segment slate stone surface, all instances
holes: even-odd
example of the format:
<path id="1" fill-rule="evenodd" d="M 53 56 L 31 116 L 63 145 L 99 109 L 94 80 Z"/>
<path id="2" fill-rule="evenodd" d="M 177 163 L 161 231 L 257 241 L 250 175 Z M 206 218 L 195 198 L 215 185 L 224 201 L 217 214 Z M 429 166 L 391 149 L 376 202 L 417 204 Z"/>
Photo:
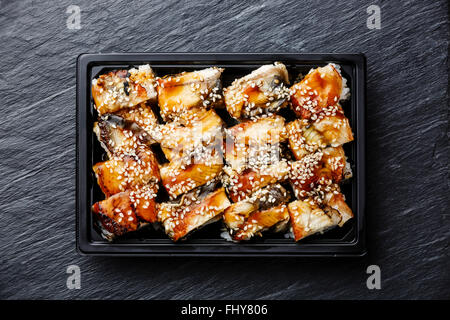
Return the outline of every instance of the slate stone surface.
<path id="1" fill-rule="evenodd" d="M 276 299 L 351 299 L 450 298 L 449 253 L 450 225 L 449 205 L 448 88 L 448 9 L 446 1 L 353 1 L 320 3 L 297 1 L 252 1 L 247 4 L 236 1 L 119 1 L 114 3 L 85 1 L 1 1 L 0 6 L 0 86 L 1 106 L 0 129 L 0 240 L 0 299 L 32 298 L 59 299 L 185 299 L 189 298 Z M 369 255 L 361 260 L 229 259 L 122 259 L 81 257 L 75 250 L 75 61 L 79 53 L 118 52 L 365 52 L 368 61 L 367 148 L 368 188 L 367 203 Z M 382 290 L 371 291 L 366 288 L 366 267 L 371 264 L 380 265 L 382 274 Z M 66 285 L 66 267 L 72 264 L 80 265 L 82 276 L 80 290 L 67 290 Z M 381 8 L 381 30 L 371 30 L 366 27 L 367 7 L 377 3 Z M 71 30 L 66 27 L 67 7 L 72 4 L 81 7 L 81 30 Z"/>

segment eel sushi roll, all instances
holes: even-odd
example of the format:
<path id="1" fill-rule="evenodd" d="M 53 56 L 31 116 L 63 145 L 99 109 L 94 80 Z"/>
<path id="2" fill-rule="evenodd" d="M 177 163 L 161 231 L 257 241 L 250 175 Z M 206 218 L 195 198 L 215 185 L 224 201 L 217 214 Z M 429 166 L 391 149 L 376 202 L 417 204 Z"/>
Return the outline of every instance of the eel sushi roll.
<path id="1" fill-rule="evenodd" d="M 157 93 L 155 88 L 156 84 L 156 77 L 152 69 L 149 65 L 143 65 L 127 70 L 120 70 L 112 71 L 106 74 L 101 75 L 92 81 L 92 96 L 94 100 L 96 109 L 100 115 L 107 113 L 113 113 L 120 110 L 133 107 L 143 102 L 148 102 L 152 103 L 156 102 L 157 97 Z"/>
<path id="2" fill-rule="evenodd" d="M 329 64 L 325 66 L 313 69 L 299 82 L 293 85 L 290 90 L 290 98 L 293 110 L 299 118 L 306 119 L 314 121 L 330 113 L 336 112 L 335 107 L 339 102 L 348 99 L 350 93 L 346 83 L 346 79 L 342 77 L 339 66 L 333 64 Z"/>
<path id="3" fill-rule="evenodd" d="M 158 205 L 158 219 L 162 224 L 166 233 L 173 241 L 177 241 L 181 239 L 185 239 L 191 232 L 212 223 L 220 220 L 224 211 L 230 204 L 223 187 L 210 192 L 211 186 L 205 188 L 198 188 L 182 196 L 181 199 L 162 203 Z"/>
<path id="4" fill-rule="evenodd" d="M 183 118 L 189 114 L 190 109 L 206 109 L 213 108 L 222 104 L 222 94 L 221 75 L 224 69 L 215 67 L 205 69 L 191 72 L 184 72 L 179 74 L 166 76 L 157 80 L 158 84 L 157 88 L 158 94 L 158 103 L 163 120 L 168 121 Z"/>
<path id="5" fill-rule="evenodd" d="M 287 226 L 289 218 L 287 208 L 285 204 L 290 198 L 289 194 L 284 187 L 279 184 L 274 184 L 254 192 L 251 196 L 241 201 L 233 203 L 225 210 L 223 218 L 224 222 L 227 227 L 232 239 L 236 241 L 248 240 L 257 235 L 262 237 L 262 232 L 271 229 L 278 232 L 283 231 Z"/>
<path id="6" fill-rule="evenodd" d="M 266 65 L 260 67 L 248 75 L 234 81 L 231 86 L 224 89 L 224 99 L 227 110 L 232 117 L 236 119 L 254 118 L 266 114 L 272 114 L 287 106 L 289 98 L 289 89 L 287 86 L 289 82 L 288 72 L 284 64 L 276 62 L 274 64 Z"/>

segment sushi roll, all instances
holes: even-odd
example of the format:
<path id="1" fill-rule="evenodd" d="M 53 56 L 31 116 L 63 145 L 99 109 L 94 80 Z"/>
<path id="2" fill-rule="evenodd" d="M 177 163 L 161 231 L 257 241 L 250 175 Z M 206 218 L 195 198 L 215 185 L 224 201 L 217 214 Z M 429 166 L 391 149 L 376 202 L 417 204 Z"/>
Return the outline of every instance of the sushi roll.
<path id="1" fill-rule="evenodd" d="M 334 147 L 338 147 L 353 140 L 353 135 L 351 131 L 350 126 L 346 117 L 334 117 L 330 116 L 325 118 L 320 121 L 309 123 L 305 120 L 298 119 L 291 122 L 286 125 L 289 144 L 290 149 L 297 160 L 299 160 L 304 156 L 329 146 Z"/>
<path id="2" fill-rule="evenodd" d="M 339 214 L 341 218 L 339 225 L 341 227 L 349 220 L 354 216 L 352 211 L 345 201 L 345 196 L 339 191 L 341 190 L 335 190 L 334 192 L 330 192 L 325 195 L 325 197 L 324 201 L 325 205 L 337 211 Z"/>
<path id="3" fill-rule="evenodd" d="M 152 157 L 150 161 L 145 161 L 149 156 L 145 154 L 146 157 L 140 157 L 139 159 L 129 156 L 125 156 L 122 158 L 115 158 L 102 162 L 97 163 L 93 166 L 93 170 L 96 176 L 98 185 L 107 198 L 108 197 L 114 194 L 127 190 L 135 190 L 143 186 L 151 184 L 157 185 L 159 178 L 159 168 Z"/>
<path id="4" fill-rule="evenodd" d="M 271 143 L 271 144 L 285 141 L 287 137 L 285 126 L 285 121 L 283 117 L 274 115 L 274 116 L 259 119 L 251 121 L 245 121 L 226 130 L 227 134 L 232 138 L 234 144 L 241 145 L 245 144 L 247 145 L 252 144 Z"/>
<path id="5" fill-rule="evenodd" d="M 110 118 L 104 119 L 94 124 L 94 130 L 102 146 L 107 152 L 108 156 L 111 161 L 94 166 L 94 172 L 98 173 L 101 180 L 105 177 L 104 183 L 115 175 L 114 181 L 121 180 L 121 176 L 124 176 L 123 184 L 129 184 L 132 180 L 141 179 L 157 182 L 160 180 L 159 167 L 155 155 L 147 143 L 147 137 L 140 127 L 131 122 L 126 121 L 119 117 L 114 117 L 114 121 Z M 135 170 L 135 174 L 130 172 Z"/>
<path id="6" fill-rule="evenodd" d="M 228 165 L 224 170 L 226 174 L 222 178 L 223 183 L 226 187 L 231 200 L 237 202 L 245 199 L 252 195 L 252 193 L 271 184 L 274 184 L 278 182 L 284 182 L 289 176 L 290 167 L 287 161 L 283 159 L 276 163 L 256 169 L 250 168 L 246 169 L 241 173 L 234 172 Z"/>
<path id="7" fill-rule="evenodd" d="M 224 100 L 228 113 L 236 119 L 255 118 L 265 114 L 270 115 L 287 106 L 289 98 L 289 89 L 287 86 L 289 82 L 288 72 L 284 64 L 277 62 L 270 65 L 265 65 L 255 70 L 248 75 L 234 81 L 231 86 L 224 89 Z"/>
<path id="8" fill-rule="evenodd" d="M 347 99 L 349 95 L 349 90 L 346 85 L 346 79 L 342 77 L 339 66 L 333 64 L 329 64 L 324 67 L 320 67 L 316 69 L 312 69 L 301 81 L 293 85 L 290 90 L 290 99 L 293 110 L 299 118 L 315 121 L 325 114 L 333 112 L 334 108 L 339 102 Z"/>
<path id="9" fill-rule="evenodd" d="M 253 121 L 247 121 L 234 126 L 225 130 L 226 140 L 224 145 L 225 151 L 225 158 L 228 165 L 232 168 L 235 173 L 240 173 L 247 168 L 255 168 L 272 164 L 279 161 L 281 152 L 280 148 L 280 144 L 286 140 L 287 136 L 284 119 L 279 116 L 273 116 L 271 117 L 263 118 Z"/>
<path id="10" fill-rule="evenodd" d="M 224 188 L 220 188 L 212 192 L 200 188 L 182 196 L 179 201 L 165 202 L 160 204 L 158 210 L 158 218 L 164 227 L 165 232 L 174 242 L 184 238 L 193 231 L 204 226 L 220 220 L 223 212 L 230 204 L 225 192 Z"/>
<path id="11" fill-rule="evenodd" d="M 184 118 L 186 111 L 193 109 L 208 109 L 222 104 L 222 96 L 221 94 L 222 88 L 220 79 L 223 69 L 215 67 L 205 69 L 191 72 L 184 72 L 179 74 L 166 76 L 157 80 L 158 84 L 157 88 L 158 96 L 158 102 L 163 120 L 167 121 L 174 120 L 178 118 Z"/>
<path id="12" fill-rule="evenodd" d="M 334 148 L 330 147 L 305 156 L 300 160 L 291 163 L 289 177 L 291 185 L 297 198 L 301 199 L 309 195 L 315 190 L 320 193 L 334 191 L 333 187 L 340 183 L 341 181 L 351 177 L 351 171 L 346 159 L 344 151 L 342 147 Z M 325 188 L 324 190 L 319 188 Z"/>
<path id="13" fill-rule="evenodd" d="M 263 211 L 280 205 L 289 201 L 289 195 L 285 188 L 278 184 L 274 184 L 253 193 L 252 196 L 246 199 L 232 204 L 225 210 L 223 218 L 226 225 L 232 237 L 239 230 L 243 230 L 244 227 L 251 214 L 257 211 Z M 262 229 L 257 230 L 261 231 Z M 253 220 L 255 220 L 254 216 Z"/>
<path id="14" fill-rule="evenodd" d="M 147 222 L 153 223 L 157 221 L 157 215 L 155 199 L 156 195 L 154 187 L 142 189 L 138 191 L 126 191 L 114 194 L 106 199 L 95 203 L 92 207 L 92 211 L 95 216 L 97 225 L 100 227 L 103 237 L 110 241 L 129 232 L 136 231 L 141 226 Z"/>
<path id="15" fill-rule="evenodd" d="M 156 84 L 156 77 L 153 71 L 149 65 L 143 65 L 127 70 L 122 70 L 112 71 L 106 74 L 101 75 L 92 81 L 92 94 L 97 112 L 101 115 L 108 113 L 113 113 L 120 110 L 133 107 L 143 102 L 148 102 L 152 103 L 156 102 L 157 97 L 157 93 L 155 88 Z"/>
<path id="16" fill-rule="evenodd" d="M 147 103 L 142 103 L 134 107 L 125 109 L 123 109 L 113 114 L 122 118 L 127 121 L 133 122 L 145 131 L 143 133 L 147 138 L 147 139 L 150 144 L 154 144 L 160 141 L 161 138 L 160 125 L 157 117 L 153 111 L 151 106 Z"/>
<path id="17" fill-rule="evenodd" d="M 322 209 L 313 201 L 308 199 L 303 200 L 299 200 L 289 203 L 288 210 L 295 241 L 298 241 L 308 236 L 318 233 L 322 233 L 339 225 L 341 218 L 338 212 L 330 208 Z"/>
<path id="18" fill-rule="evenodd" d="M 147 153 L 148 155 L 154 157 L 150 147 L 151 144 L 155 143 L 152 137 L 136 123 L 115 115 L 107 114 L 94 124 L 93 130 L 97 137 L 101 145 L 106 152 L 109 158 L 116 156 L 128 155 L 139 156 L 139 154 Z"/>
<path id="19" fill-rule="evenodd" d="M 190 191 L 211 181 L 220 175 L 223 167 L 222 157 L 213 150 L 211 155 L 208 156 L 208 159 L 203 158 L 203 159 L 189 163 L 184 163 L 179 159 L 172 160 L 172 161 L 161 166 L 160 171 L 162 182 L 169 195 L 172 199 L 177 197 L 182 194 Z M 207 156 L 203 154 L 202 157 Z"/>
<path id="20" fill-rule="evenodd" d="M 161 134 L 160 145 L 162 150 L 169 161 L 176 158 L 190 157 L 194 154 L 199 154 L 207 152 L 215 147 L 219 153 L 223 137 L 223 120 L 216 114 L 214 110 L 209 110 L 200 112 L 201 114 L 190 120 L 183 125 L 173 122 L 162 126 L 160 130 Z"/>
<path id="21" fill-rule="evenodd" d="M 270 208 L 266 210 L 257 211 L 250 214 L 247 220 L 240 227 L 232 239 L 237 241 L 248 240 L 257 235 L 262 236 L 261 233 L 271 228 L 277 228 L 277 227 L 281 230 L 285 228 L 289 219 L 289 214 L 286 203 L 278 206 Z M 278 227 L 283 224 L 283 228 Z"/>

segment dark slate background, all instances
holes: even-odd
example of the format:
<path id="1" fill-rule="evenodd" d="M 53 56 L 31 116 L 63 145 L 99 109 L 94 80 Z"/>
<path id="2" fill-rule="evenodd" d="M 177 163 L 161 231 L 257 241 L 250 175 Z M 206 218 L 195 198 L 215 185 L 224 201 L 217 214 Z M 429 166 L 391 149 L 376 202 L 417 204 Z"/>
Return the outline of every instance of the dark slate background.
<path id="1" fill-rule="evenodd" d="M 231 1 L 126 1 L 113 3 L 72 0 L 59 2 L 2 0 L 0 7 L 0 89 L 1 105 L 0 128 L 0 231 L 1 237 L 0 298 L 99 299 L 225 298 L 308 299 L 450 298 L 449 253 L 450 229 L 448 163 L 448 9 L 446 1 L 354 1 L 322 3 L 295 1 L 252 1 L 248 4 Z M 369 256 L 360 260 L 232 259 L 131 259 L 82 257 L 75 251 L 75 61 L 79 53 L 162 52 L 364 52 L 368 59 L 367 148 L 368 187 L 367 202 Z M 366 267 L 371 264 L 380 265 L 382 274 L 382 290 L 371 291 L 366 288 Z M 66 285 L 66 267 L 72 263 L 81 267 L 81 290 L 67 290 Z M 81 7 L 81 30 L 69 30 L 66 26 L 67 8 L 71 3 Z M 381 8 L 381 30 L 368 30 L 366 7 L 377 3 Z"/>

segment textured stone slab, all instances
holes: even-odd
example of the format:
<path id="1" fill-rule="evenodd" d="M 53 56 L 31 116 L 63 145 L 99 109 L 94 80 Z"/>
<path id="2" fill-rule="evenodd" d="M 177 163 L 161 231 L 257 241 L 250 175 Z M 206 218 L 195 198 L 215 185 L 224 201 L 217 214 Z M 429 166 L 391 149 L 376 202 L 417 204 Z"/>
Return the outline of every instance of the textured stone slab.
<path id="1" fill-rule="evenodd" d="M 0 298 L 56 298 L 60 299 L 83 298 L 181 298 L 271 298 L 275 299 L 324 298 L 370 299 L 375 298 L 446 298 L 450 297 L 449 256 L 450 224 L 448 170 L 448 10 L 446 1 L 393 1 L 381 4 L 381 30 L 369 30 L 366 25 L 368 1 L 350 1 L 317 5 L 301 1 L 254 1 L 247 5 L 236 1 L 141 1 L 105 2 L 77 1 L 81 9 L 81 30 L 71 30 L 66 27 L 67 8 L 73 2 L 15 1 L 0 1 L 1 66 L 0 89 L 2 115 L 0 119 L 0 177 L 1 229 Z M 161 51 L 199 52 L 365 52 L 368 60 L 367 147 L 368 189 L 367 201 L 369 256 L 361 260 L 293 260 L 267 259 L 256 262 L 248 259 L 117 259 L 80 257 L 75 250 L 75 62 L 78 54 L 86 52 L 157 52 Z M 382 274 L 382 290 L 370 292 L 366 287 L 366 267 L 371 264 L 380 265 Z M 81 267 L 81 290 L 67 290 L 65 268 L 72 263 Z"/>

